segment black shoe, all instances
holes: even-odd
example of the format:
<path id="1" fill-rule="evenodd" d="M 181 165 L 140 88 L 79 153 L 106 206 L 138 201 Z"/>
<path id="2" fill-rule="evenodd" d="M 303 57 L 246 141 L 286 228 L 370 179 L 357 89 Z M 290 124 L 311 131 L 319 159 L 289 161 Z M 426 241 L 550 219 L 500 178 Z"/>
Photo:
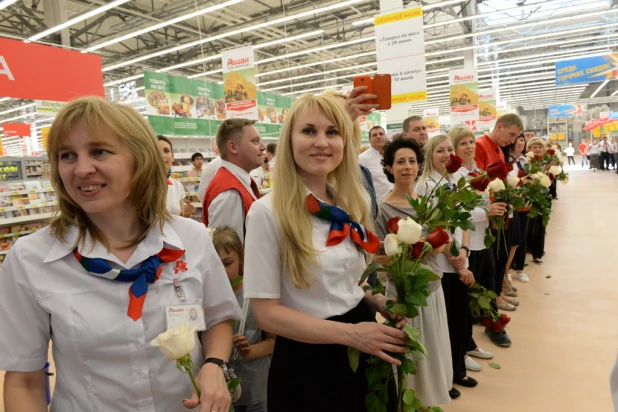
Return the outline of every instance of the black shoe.
<path id="1" fill-rule="evenodd" d="M 543 262 L 539 259 L 533 259 L 533 262 L 537 264 L 542 264 Z"/>
<path id="2" fill-rule="evenodd" d="M 454 383 L 462 386 L 471 388 L 477 386 L 478 382 L 474 379 L 470 377 L 466 376 L 465 378 L 461 379 L 454 379 L 453 382 Z"/>
<path id="3" fill-rule="evenodd" d="M 512 343 L 510 339 L 504 330 L 500 332 L 493 332 L 491 329 L 487 328 L 485 330 L 485 334 L 490 338 L 491 342 L 500 347 L 510 347 Z"/>
<path id="4" fill-rule="evenodd" d="M 455 399 L 459 397 L 460 397 L 461 394 L 460 391 L 455 388 L 451 388 L 453 389 L 449 390 L 449 395 L 451 399 Z"/>

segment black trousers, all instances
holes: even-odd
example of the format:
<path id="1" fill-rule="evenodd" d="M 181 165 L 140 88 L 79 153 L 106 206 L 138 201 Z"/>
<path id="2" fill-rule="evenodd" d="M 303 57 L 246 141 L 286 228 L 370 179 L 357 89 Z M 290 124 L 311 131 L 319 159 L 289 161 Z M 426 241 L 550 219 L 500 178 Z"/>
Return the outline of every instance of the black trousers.
<path id="1" fill-rule="evenodd" d="M 519 271 L 524 270 L 526 253 L 528 237 L 529 221 L 528 212 L 515 212 L 518 214 L 520 227 L 521 238 L 520 243 L 517 249 L 512 263 L 511 268 Z"/>
<path id="2" fill-rule="evenodd" d="M 444 294 L 450 340 L 454 379 L 463 379 L 466 375 L 465 360 L 464 358 L 465 354 L 464 345 L 466 340 L 469 309 L 468 287 L 460 280 L 458 273 L 444 273 L 442 279 L 442 286 Z"/>
<path id="3" fill-rule="evenodd" d="M 568 161 L 568 165 L 571 165 L 571 161 L 574 166 L 576 164 L 574 158 L 574 156 L 567 156 Z"/>
<path id="4" fill-rule="evenodd" d="M 496 240 L 492 246 L 495 264 L 495 287 L 494 291 L 499 297 L 502 290 L 504 276 L 512 244 L 512 228 L 510 226 L 504 230 L 504 241 L 500 237 L 500 241 L 498 243 L 497 231 L 492 229 L 492 233 Z"/>
<path id="5" fill-rule="evenodd" d="M 603 152 L 602 150 L 600 157 L 600 170 L 604 170 L 609 169 L 610 157 L 609 152 Z"/>
<path id="6" fill-rule="evenodd" d="M 528 246 L 531 252 L 534 259 L 541 259 L 543 255 L 544 251 L 545 239 L 546 233 L 546 229 L 543 225 L 541 215 L 529 220 L 528 235 Z"/>
<path id="7" fill-rule="evenodd" d="M 341 411 L 358 412 L 366 412 L 365 398 L 368 388 L 365 373 L 368 355 L 362 353 L 357 371 L 353 372 L 349 364 L 346 346 L 333 344 L 308 344 L 277 336 L 270 366 L 267 390 L 269 412 L 337 412 Z M 375 322 L 375 317 L 362 300 L 357 307 L 343 315 L 332 317 L 328 320 L 345 323 Z M 388 388 L 389 399 L 388 412 L 396 412 L 396 391 L 395 380 L 391 379 Z"/>
<path id="8" fill-rule="evenodd" d="M 557 182 L 555 179 L 551 184 L 549 188 L 549 192 L 552 197 L 553 198 L 557 198 Z"/>
<path id="9" fill-rule="evenodd" d="M 469 258 L 469 269 L 474 273 L 475 281 L 488 290 L 495 290 L 495 284 L 494 268 L 495 264 L 494 259 L 491 249 L 487 248 L 480 251 L 471 251 Z M 477 345 L 473 338 L 473 320 L 475 316 L 471 311 L 468 303 L 469 318 L 466 327 L 466 336 L 464 342 L 464 349 L 466 352 L 476 349 Z"/>

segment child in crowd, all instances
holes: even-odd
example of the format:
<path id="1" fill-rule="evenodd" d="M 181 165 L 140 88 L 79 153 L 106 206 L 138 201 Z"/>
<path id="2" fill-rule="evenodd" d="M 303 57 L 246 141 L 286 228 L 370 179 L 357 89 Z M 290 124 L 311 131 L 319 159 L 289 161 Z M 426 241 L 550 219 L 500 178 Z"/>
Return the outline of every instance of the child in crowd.
<path id="1" fill-rule="evenodd" d="M 243 333 L 239 333 L 240 321 L 234 325 L 234 343 L 235 349 L 229 362 L 237 377 L 242 378 L 241 385 L 242 392 L 240 397 L 233 405 L 236 412 L 267 412 L 267 389 L 268 373 L 276 335 L 260 331 L 249 305 L 245 305 L 245 327 Z M 231 283 L 239 304 L 243 307 L 243 285 L 242 280 L 244 251 L 242 242 L 235 231 L 231 227 L 223 226 L 215 229 L 213 233 L 213 243 L 226 271 L 228 278 Z"/>

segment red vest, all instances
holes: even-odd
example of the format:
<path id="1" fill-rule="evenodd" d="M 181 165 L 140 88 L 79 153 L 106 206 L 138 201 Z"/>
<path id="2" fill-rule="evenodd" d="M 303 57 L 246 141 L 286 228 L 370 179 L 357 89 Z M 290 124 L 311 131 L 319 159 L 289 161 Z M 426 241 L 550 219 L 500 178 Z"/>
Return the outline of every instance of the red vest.
<path id="1" fill-rule="evenodd" d="M 221 193 L 228 190 L 236 190 L 239 194 L 241 198 L 243 207 L 243 214 L 245 218 L 250 207 L 255 200 L 253 196 L 239 180 L 234 174 L 224 167 L 220 167 L 212 180 L 208 186 L 202 203 L 202 222 L 208 227 L 208 209 L 213 200 Z"/>

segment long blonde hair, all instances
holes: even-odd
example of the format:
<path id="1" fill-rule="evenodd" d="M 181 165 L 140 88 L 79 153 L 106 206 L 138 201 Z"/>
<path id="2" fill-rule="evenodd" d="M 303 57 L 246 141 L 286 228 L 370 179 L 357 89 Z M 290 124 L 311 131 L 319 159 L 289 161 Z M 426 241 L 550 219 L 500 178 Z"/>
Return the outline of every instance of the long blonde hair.
<path id="1" fill-rule="evenodd" d="M 162 231 L 164 223 L 172 218 L 166 209 L 167 184 L 166 179 L 166 169 L 156 135 L 150 126 L 136 110 L 129 106 L 112 102 L 96 97 L 84 97 L 72 101 L 63 107 L 57 115 L 50 129 L 48 139 L 48 154 L 51 171 L 51 181 L 58 198 L 58 208 L 61 213 L 50 222 L 51 233 L 63 242 L 70 226 L 78 226 L 79 232 L 75 246 L 84 243 L 87 233 L 96 241 L 101 243 L 109 249 L 108 241 L 90 219 L 85 212 L 69 195 L 60 177 L 58 166 L 60 149 L 65 143 L 71 130 L 78 124 L 83 123 L 92 138 L 104 142 L 106 135 L 112 134 L 117 136 L 128 148 L 132 154 L 134 163 L 129 192 L 129 200 L 135 208 L 140 226 L 140 232 L 128 242 L 127 248 L 134 246 L 141 242 L 152 228 L 158 224 Z"/>
<path id="2" fill-rule="evenodd" d="M 423 172 L 419 180 L 419 184 L 425 181 L 433 176 L 435 170 L 433 164 L 433 152 L 436 147 L 437 146 L 446 140 L 450 140 L 448 136 L 443 134 L 435 136 L 428 140 L 424 147 L 424 153 L 425 161 L 423 165 Z"/>
<path id="3" fill-rule="evenodd" d="M 272 197 L 275 217 L 280 225 L 282 240 L 281 244 L 283 269 L 288 273 L 293 284 L 298 288 L 306 288 L 310 286 L 309 280 L 312 276 L 309 270 L 309 265 L 317 266 L 316 251 L 313 246 L 311 234 L 313 230 L 310 213 L 305 206 L 307 191 L 306 186 L 297 171 L 297 166 L 294 159 L 291 140 L 294 126 L 304 114 L 322 112 L 337 128 L 344 144 L 344 152 L 342 162 L 327 177 L 328 185 L 334 189 L 334 196 L 337 204 L 350 215 L 351 219 L 360 223 L 372 231 L 369 206 L 358 163 L 354 139 L 353 125 L 350 118 L 334 97 L 326 95 L 304 95 L 293 104 L 284 123 L 277 151 L 277 164 L 274 169 Z"/>
<path id="4" fill-rule="evenodd" d="M 354 135 L 354 147 L 356 151 L 357 155 L 361 154 L 362 135 L 360 122 L 357 118 L 353 123 Z M 327 89 L 323 91 L 323 95 L 343 99 L 344 101 L 348 99 L 348 95 L 335 89 Z"/>

